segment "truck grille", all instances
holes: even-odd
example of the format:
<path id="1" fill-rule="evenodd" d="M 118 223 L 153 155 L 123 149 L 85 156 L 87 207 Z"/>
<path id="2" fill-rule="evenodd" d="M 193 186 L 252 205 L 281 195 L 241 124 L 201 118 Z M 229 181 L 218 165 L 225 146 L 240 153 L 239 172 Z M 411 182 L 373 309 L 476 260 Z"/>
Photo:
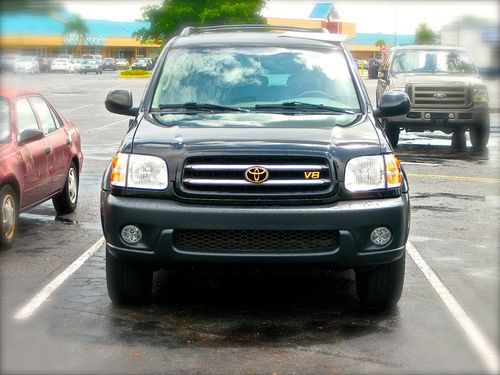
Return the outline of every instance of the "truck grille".
<path id="1" fill-rule="evenodd" d="M 181 194 L 225 199 L 229 196 L 235 196 L 239 198 L 278 198 L 283 199 L 310 196 L 316 197 L 331 194 L 334 188 L 333 174 L 328 160 L 323 157 L 275 156 L 220 156 L 192 157 L 187 159 L 183 169 L 180 186 Z M 259 177 L 261 181 L 249 181 L 247 171 L 257 167 L 259 172 L 264 168 L 267 175 L 263 174 Z"/>
<path id="2" fill-rule="evenodd" d="M 338 245 L 339 236 L 338 231 L 328 230 L 174 230 L 173 235 L 174 246 L 179 249 L 200 252 L 215 252 L 226 253 L 245 252 L 252 253 L 259 252 L 263 253 L 270 252 L 313 252 L 336 248 Z"/>
<path id="3" fill-rule="evenodd" d="M 463 85 L 459 86 L 446 86 L 424 85 L 414 85 L 409 88 L 412 103 L 412 107 L 439 108 L 447 109 L 448 108 L 464 108 L 470 106 L 472 98 L 471 91 L 469 87 Z"/>

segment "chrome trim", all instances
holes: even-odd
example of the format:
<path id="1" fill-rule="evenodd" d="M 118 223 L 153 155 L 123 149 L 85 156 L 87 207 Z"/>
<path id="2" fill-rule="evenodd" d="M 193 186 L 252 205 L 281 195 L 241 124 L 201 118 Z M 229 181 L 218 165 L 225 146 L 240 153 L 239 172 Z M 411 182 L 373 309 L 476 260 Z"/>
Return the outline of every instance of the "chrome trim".
<path id="1" fill-rule="evenodd" d="M 227 165 L 219 164 L 192 164 L 190 165 L 186 165 L 184 169 L 190 169 L 194 170 L 207 171 L 232 170 L 230 171 L 239 170 L 245 170 L 252 167 L 259 167 L 264 168 L 271 171 L 301 171 L 320 170 L 324 170 L 328 169 L 328 165 L 310 165 L 306 164 L 302 165 L 282 165 L 254 164 L 231 164 Z"/>
<path id="2" fill-rule="evenodd" d="M 184 179 L 183 182 L 185 184 L 198 185 L 221 186 L 257 186 L 253 183 L 247 182 L 246 180 L 224 179 Z M 260 186 L 269 185 L 283 185 L 296 186 L 319 185 L 329 184 L 332 182 L 328 179 L 293 179 L 291 180 L 269 180 L 259 184 Z"/>

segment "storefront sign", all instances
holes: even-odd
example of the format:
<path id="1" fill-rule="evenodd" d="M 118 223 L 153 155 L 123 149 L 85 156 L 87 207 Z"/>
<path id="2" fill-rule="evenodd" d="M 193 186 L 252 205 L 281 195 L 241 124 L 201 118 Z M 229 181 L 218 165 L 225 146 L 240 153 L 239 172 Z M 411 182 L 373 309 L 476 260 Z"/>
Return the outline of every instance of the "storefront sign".
<path id="1" fill-rule="evenodd" d="M 82 45 L 87 46 L 103 46 L 105 43 L 105 38 L 101 36 L 85 36 L 82 41 Z M 75 46 L 80 44 L 79 42 L 79 38 L 78 34 L 74 33 L 72 33 L 64 36 L 64 45 L 71 46 Z"/>

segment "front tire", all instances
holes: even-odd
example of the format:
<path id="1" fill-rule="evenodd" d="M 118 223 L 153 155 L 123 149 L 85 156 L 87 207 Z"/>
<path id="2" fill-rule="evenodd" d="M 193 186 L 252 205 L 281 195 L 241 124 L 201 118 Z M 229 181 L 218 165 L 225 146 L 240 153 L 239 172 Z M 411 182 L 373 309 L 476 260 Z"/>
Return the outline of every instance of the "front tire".
<path id="1" fill-rule="evenodd" d="M 53 204 L 55 209 L 59 215 L 63 215 L 71 213 L 75 210 L 78 202 L 79 178 L 78 171 L 74 162 L 71 162 L 70 167 L 68 171 L 66 182 L 63 190 L 60 194 L 53 198 Z"/>
<path id="2" fill-rule="evenodd" d="M 10 186 L 7 185 L 0 188 L 0 248 L 10 248 L 14 242 L 17 229 L 18 215 L 19 217 L 17 198 L 15 192 Z"/>
<path id="3" fill-rule="evenodd" d="M 138 305 L 147 303 L 150 300 L 152 292 L 152 280 L 153 272 L 149 269 L 133 264 L 125 262 L 115 257 L 106 248 L 106 277 L 108 294 L 114 304 L 121 305 Z"/>
<path id="4" fill-rule="evenodd" d="M 396 148 L 398 144 L 399 140 L 400 131 L 399 126 L 395 126 L 394 124 L 390 124 L 388 120 L 384 118 L 383 123 L 383 127 L 388 139 L 391 144 L 393 148 Z"/>
<path id="5" fill-rule="evenodd" d="M 375 266 L 367 271 L 356 271 L 356 285 L 357 293 L 361 303 L 368 307 L 379 309 L 387 309 L 393 307 L 399 300 L 401 296 L 404 282 L 405 264 L 405 254 L 397 260 L 390 263 Z"/>
<path id="6" fill-rule="evenodd" d="M 475 150 L 481 151 L 485 149 L 488 143 L 490 134 L 490 124 L 489 117 L 488 115 L 481 125 L 476 126 L 469 129 L 470 140 L 472 145 Z"/>

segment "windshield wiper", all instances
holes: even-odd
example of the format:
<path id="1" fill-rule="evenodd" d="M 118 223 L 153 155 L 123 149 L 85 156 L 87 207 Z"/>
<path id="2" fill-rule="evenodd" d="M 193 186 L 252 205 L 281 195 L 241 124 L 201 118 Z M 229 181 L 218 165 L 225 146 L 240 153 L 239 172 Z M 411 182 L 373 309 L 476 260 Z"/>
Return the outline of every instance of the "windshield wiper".
<path id="1" fill-rule="evenodd" d="M 160 104 L 159 107 L 160 110 L 165 109 L 175 109 L 180 108 L 192 110 L 197 110 L 210 111 L 214 110 L 223 111 L 246 112 L 250 112 L 250 110 L 237 107 L 227 106 L 215 104 L 207 103 L 189 102 L 181 104 Z"/>
<path id="2" fill-rule="evenodd" d="M 311 108 L 324 110 L 329 111 L 346 114 L 354 114 L 354 112 L 343 108 L 334 107 L 321 104 L 316 104 L 304 102 L 296 101 L 292 101 L 288 102 L 285 102 L 277 104 L 265 104 L 255 105 L 255 109 L 272 109 L 277 108 L 292 109 L 296 109 Z"/>

